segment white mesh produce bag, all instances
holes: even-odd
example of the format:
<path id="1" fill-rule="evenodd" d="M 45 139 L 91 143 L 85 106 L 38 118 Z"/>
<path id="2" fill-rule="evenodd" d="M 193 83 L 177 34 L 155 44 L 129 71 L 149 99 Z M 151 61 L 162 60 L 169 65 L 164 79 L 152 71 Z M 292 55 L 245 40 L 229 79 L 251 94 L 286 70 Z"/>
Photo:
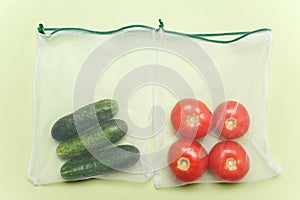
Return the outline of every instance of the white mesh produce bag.
<path id="1" fill-rule="evenodd" d="M 154 176 L 155 187 L 173 187 L 193 183 L 216 182 L 244 182 L 255 181 L 272 177 L 280 173 L 280 169 L 272 159 L 269 151 L 266 127 L 267 82 L 271 43 L 271 31 L 267 29 L 259 29 L 254 31 L 207 34 L 188 34 L 166 30 L 161 21 L 158 29 L 143 25 L 131 25 L 116 30 L 103 32 L 77 28 L 49 28 L 39 27 L 39 44 L 36 62 L 35 83 L 35 110 L 33 146 L 27 177 L 36 185 L 93 178 L 112 179 L 140 182 L 146 181 Z M 218 166 L 214 162 L 221 154 L 215 151 L 211 153 L 216 144 L 230 141 L 237 143 L 247 153 L 247 161 L 240 153 L 236 157 L 227 155 L 222 177 Z M 174 149 L 170 147 L 179 140 L 185 140 L 185 150 L 174 158 Z M 235 102 L 235 110 L 218 105 L 230 101 Z M 195 161 L 184 155 L 190 151 L 199 154 Z M 239 178 L 234 179 L 241 166 L 249 166 Z M 180 103 L 188 99 L 190 104 L 183 110 L 185 105 Z M 200 154 L 195 145 L 202 148 Z M 175 111 L 176 103 L 181 109 Z M 245 123 L 245 112 L 249 118 Z M 116 139 L 118 133 L 124 134 Z M 247 111 L 240 111 L 242 106 Z M 219 115 L 216 111 L 219 106 Z M 136 148 L 138 153 L 131 149 Z M 203 155 L 204 149 L 207 155 Z"/>

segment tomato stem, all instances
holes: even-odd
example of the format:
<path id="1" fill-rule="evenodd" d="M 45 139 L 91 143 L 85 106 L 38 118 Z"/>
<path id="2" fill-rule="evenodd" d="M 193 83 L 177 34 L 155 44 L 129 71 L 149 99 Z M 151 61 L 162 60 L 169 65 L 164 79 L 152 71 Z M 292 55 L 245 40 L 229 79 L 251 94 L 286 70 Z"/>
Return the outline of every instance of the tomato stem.
<path id="1" fill-rule="evenodd" d="M 226 118 L 225 124 L 226 128 L 230 130 L 232 130 L 235 126 L 236 128 L 237 122 L 235 118 L 228 118 L 227 120 Z"/>
<path id="2" fill-rule="evenodd" d="M 189 159 L 185 157 L 180 157 L 182 158 L 178 159 L 177 164 L 177 168 L 181 169 L 179 170 L 187 171 L 190 167 L 190 163 Z"/>
<path id="3" fill-rule="evenodd" d="M 236 170 L 237 169 L 236 164 L 236 160 L 232 158 L 227 158 L 226 161 L 226 167 L 230 168 L 228 169 L 231 170 Z"/>
<path id="4" fill-rule="evenodd" d="M 188 125 L 194 127 L 192 126 L 196 126 L 199 122 L 199 117 L 197 115 L 193 114 L 191 116 L 190 114 L 187 118 L 187 123 Z"/>

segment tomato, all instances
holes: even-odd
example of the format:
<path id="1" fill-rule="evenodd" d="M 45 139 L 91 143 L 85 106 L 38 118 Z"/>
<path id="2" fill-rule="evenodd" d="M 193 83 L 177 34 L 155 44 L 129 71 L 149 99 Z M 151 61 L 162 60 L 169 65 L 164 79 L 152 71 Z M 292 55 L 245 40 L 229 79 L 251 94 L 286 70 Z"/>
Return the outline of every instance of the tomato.
<path id="1" fill-rule="evenodd" d="M 171 122 L 174 129 L 179 135 L 179 136 L 190 139 L 197 139 L 206 136 L 210 128 L 211 124 L 212 117 L 212 113 L 204 103 L 195 99 L 187 98 L 183 99 L 176 103 L 171 113 Z"/>
<path id="2" fill-rule="evenodd" d="M 207 152 L 201 144 L 196 141 L 185 139 L 180 139 L 170 146 L 168 154 L 168 164 L 171 171 L 173 175 L 178 181 L 185 182 L 191 182 L 201 177 L 206 170 L 208 165 L 208 156 Z"/>
<path id="3" fill-rule="evenodd" d="M 216 144 L 212 149 L 209 154 L 209 167 L 211 172 L 218 178 L 222 180 L 233 182 L 239 180 L 245 176 L 249 170 L 250 166 L 250 162 L 247 153 L 242 146 L 238 143 L 233 141 L 228 140 Z"/>
<path id="4" fill-rule="evenodd" d="M 213 127 L 214 125 L 216 131 L 221 134 L 224 138 L 229 139 L 233 139 L 238 138 L 242 136 L 248 131 L 250 123 L 250 118 L 248 113 L 246 109 L 241 103 L 234 101 L 226 101 L 218 106 L 215 110 L 213 114 Z"/>

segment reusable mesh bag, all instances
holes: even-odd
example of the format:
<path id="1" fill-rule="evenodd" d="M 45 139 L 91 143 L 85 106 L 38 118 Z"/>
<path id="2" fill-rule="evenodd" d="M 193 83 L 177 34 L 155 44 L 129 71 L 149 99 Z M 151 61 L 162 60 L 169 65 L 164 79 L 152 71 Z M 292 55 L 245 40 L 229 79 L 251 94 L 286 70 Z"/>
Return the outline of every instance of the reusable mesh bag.
<path id="1" fill-rule="evenodd" d="M 272 161 L 268 146 L 265 119 L 267 91 L 267 73 L 271 42 L 271 30 L 261 29 L 255 31 L 212 34 L 187 34 L 165 30 L 161 21 L 158 29 L 142 25 L 132 25 L 111 31 L 103 32 L 77 28 L 45 28 L 39 25 L 39 45 L 36 63 L 35 82 L 35 109 L 33 146 L 27 177 L 36 185 L 93 178 L 112 179 L 140 182 L 146 181 L 154 176 L 155 187 L 172 187 L 191 183 L 228 181 L 215 177 L 208 165 L 203 175 L 192 181 L 180 181 L 172 171 L 168 160 L 170 147 L 173 143 L 183 138 L 174 127 L 171 120 L 172 110 L 177 102 L 187 98 L 203 102 L 212 113 L 220 103 L 230 100 L 242 103 L 246 108 L 250 117 L 250 125 L 245 135 L 233 140 L 242 145 L 249 157 L 250 162 L 249 171 L 240 181 L 244 182 L 260 180 L 280 174 L 280 168 Z M 215 144 L 224 140 L 213 127 L 212 118 L 205 137 L 188 139 L 191 144 L 194 140 L 203 146 L 208 154 Z"/>

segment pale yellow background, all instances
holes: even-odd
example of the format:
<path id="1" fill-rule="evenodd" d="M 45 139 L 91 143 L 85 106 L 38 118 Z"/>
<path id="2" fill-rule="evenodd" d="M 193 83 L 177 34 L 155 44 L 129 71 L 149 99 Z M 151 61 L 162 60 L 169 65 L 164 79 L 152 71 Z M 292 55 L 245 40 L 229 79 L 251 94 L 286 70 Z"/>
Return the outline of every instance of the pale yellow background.
<path id="1" fill-rule="evenodd" d="M 299 147 L 300 135 L 300 105 L 300 61 L 299 57 L 300 47 L 300 4 L 298 0 L 291 0 L 281 1 L 275 0 L 229 1 L 203 1 L 199 0 L 187 1 L 138 0 L 126 1 L 119 1 L 111 0 L 105 1 L 95 0 L 91 1 L 57 0 L 46 1 L 42 0 L 12 0 L 8 1 L 0 0 L 0 89 L 1 93 L 0 116 L 0 200 L 45 199 L 159 199 L 245 199 L 300 199 L 299 181 L 300 177 L 300 151 Z M 178 188 L 157 190 L 153 186 L 152 180 L 143 184 L 139 184 L 116 181 L 94 180 L 69 184 L 64 183 L 35 187 L 27 180 L 26 176 L 31 148 L 33 125 L 33 83 L 37 38 L 36 26 L 41 22 L 50 27 L 82 27 L 98 30 L 108 30 L 131 24 L 144 24 L 152 26 L 158 26 L 157 18 L 162 18 L 167 29 L 193 33 L 204 32 L 217 32 L 251 30 L 263 27 L 267 27 L 273 29 L 273 46 L 269 79 L 269 95 L 267 116 L 269 143 L 274 160 L 282 167 L 283 175 L 264 181 L 244 184 L 201 184 Z"/>

